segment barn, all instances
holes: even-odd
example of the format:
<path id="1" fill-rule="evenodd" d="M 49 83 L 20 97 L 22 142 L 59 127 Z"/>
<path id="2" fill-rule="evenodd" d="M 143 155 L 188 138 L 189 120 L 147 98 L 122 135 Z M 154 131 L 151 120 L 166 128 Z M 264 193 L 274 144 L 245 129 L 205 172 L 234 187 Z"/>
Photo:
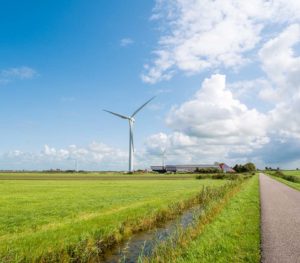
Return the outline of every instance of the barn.
<path id="1" fill-rule="evenodd" d="M 175 172 L 173 173 L 180 172 L 196 172 L 197 170 L 210 169 L 222 171 L 226 173 L 227 172 L 234 172 L 234 170 L 226 164 L 224 163 L 220 163 L 216 162 L 213 164 L 195 164 L 181 165 L 183 164 L 178 165 L 174 165 L 156 166 L 151 166 L 151 170 L 157 172 L 161 173 L 170 172 Z"/>

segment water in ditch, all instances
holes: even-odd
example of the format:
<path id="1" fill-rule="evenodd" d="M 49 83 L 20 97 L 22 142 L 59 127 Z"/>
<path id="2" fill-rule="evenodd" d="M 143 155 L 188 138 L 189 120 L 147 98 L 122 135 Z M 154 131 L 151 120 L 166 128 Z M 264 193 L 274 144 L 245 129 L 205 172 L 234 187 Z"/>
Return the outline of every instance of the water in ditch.
<path id="1" fill-rule="evenodd" d="M 147 231 L 141 232 L 135 234 L 128 240 L 117 245 L 112 249 L 104 254 L 101 262 L 106 262 L 115 263 L 119 262 L 130 263 L 138 262 L 138 260 L 141 255 L 146 256 L 150 256 L 155 248 L 159 243 L 168 239 L 176 234 L 178 227 L 184 230 L 196 222 L 200 215 L 202 211 L 202 209 L 199 205 L 183 212 L 180 216 L 175 219 L 166 222 L 154 228 Z"/>

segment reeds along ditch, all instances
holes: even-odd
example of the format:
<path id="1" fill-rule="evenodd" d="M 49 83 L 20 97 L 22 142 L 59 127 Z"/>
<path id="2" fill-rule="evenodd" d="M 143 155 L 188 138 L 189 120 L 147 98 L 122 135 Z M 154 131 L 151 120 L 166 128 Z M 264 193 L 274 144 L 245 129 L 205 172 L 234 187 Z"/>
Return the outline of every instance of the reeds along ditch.
<path id="1" fill-rule="evenodd" d="M 236 180 L 240 179 L 241 180 L 249 178 L 256 174 L 254 173 L 256 172 L 251 172 L 253 173 L 224 173 L 206 174 L 200 174 L 196 176 L 196 179 L 218 179 L 225 180 L 223 179 L 232 180 Z"/>
<path id="2" fill-rule="evenodd" d="M 127 239 L 135 233 L 150 229 L 162 223 L 175 218 L 187 209 L 199 204 L 206 210 L 210 202 L 220 200 L 229 192 L 238 187 L 243 180 L 239 179 L 237 180 L 228 181 L 225 185 L 217 187 L 203 187 L 199 194 L 187 200 L 177 202 L 172 204 L 149 217 L 139 218 L 133 221 L 129 221 L 123 222 L 111 235 L 96 234 L 90 238 L 86 239 L 75 245 L 68 246 L 60 251 L 52 251 L 42 255 L 42 256 L 35 261 L 40 262 L 101 262 L 101 258 L 104 253 L 119 243 Z"/>
<path id="3" fill-rule="evenodd" d="M 150 257 L 145 257 L 141 254 L 141 262 L 171 262 L 176 259 L 182 249 L 187 249 L 189 243 L 199 235 L 203 231 L 204 227 L 212 221 L 220 212 L 228 202 L 232 196 L 236 194 L 240 189 L 242 182 L 246 179 L 250 178 L 252 176 L 248 176 L 243 179 L 236 180 L 229 183 L 216 189 L 206 188 L 199 194 L 198 198 L 200 204 L 202 208 L 202 212 L 200 215 L 191 226 L 183 230 L 182 227 L 178 226 L 176 233 L 166 241 L 158 245 L 155 249 Z"/>

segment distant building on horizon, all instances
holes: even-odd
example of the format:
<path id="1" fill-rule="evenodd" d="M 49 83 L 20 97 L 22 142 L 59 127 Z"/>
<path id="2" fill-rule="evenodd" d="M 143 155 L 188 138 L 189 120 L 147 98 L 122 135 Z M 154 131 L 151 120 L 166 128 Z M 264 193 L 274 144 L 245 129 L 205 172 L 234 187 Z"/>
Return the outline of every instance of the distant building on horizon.
<path id="1" fill-rule="evenodd" d="M 177 172 L 196 172 L 197 170 L 201 171 L 202 170 L 209 169 L 226 173 L 228 172 L 230 173 L 235 172 L 233 169 L 226 164 L 224 163 L 220 163 L 216 162 L 213 164 L 197 164 L 179 165 L 175 165 L 155 166 L 151 166 L 152 171 L 161 173 L 172 172 L 176 173 Z"/>

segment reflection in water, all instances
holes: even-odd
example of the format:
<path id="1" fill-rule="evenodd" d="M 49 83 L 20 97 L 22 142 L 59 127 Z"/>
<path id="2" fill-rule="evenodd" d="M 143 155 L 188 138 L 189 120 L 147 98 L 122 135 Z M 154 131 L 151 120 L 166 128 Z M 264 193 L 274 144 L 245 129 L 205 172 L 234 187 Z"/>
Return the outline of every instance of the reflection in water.
<path id="1" fill-rule="evenodd" d="M 176 219 L 169 221 L 150 230 L 134 234 L 130 239 L 125 242 L 119 244 L 115 247 L 106 253 L 101 261 L 106 262 L 114 262 L 112 263 L 122 262 L 131 263 L 138 262 L 140 255 L 150 256 L 154 248 L 162 241 L 164 241 L 171 237 L 175 236 L 179 225 L 183 230 L 192 225 L 200 215 L 202 210 L 200 206 L 196 206 L 186 211 Z"/>

